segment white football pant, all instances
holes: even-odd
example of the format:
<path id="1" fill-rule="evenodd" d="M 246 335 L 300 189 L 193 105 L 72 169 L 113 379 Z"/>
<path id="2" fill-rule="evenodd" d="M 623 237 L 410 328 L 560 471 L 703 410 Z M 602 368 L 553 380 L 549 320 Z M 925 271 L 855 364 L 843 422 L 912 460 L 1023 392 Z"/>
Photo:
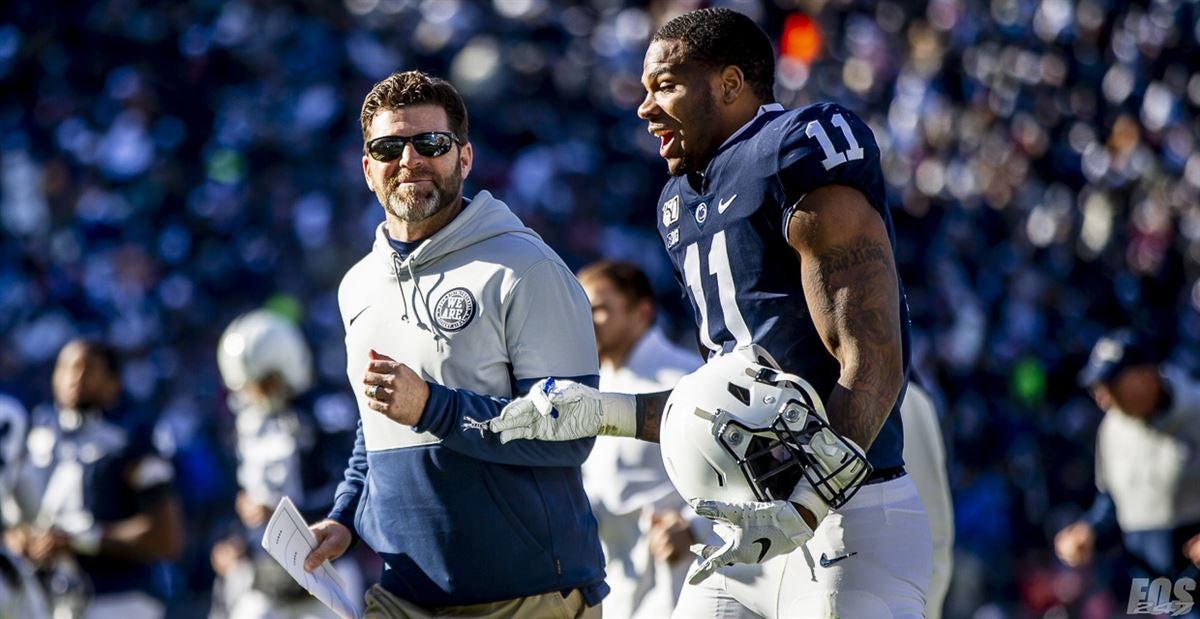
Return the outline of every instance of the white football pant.
<path id="1" fill-rule="evenodd" d="M 925 598 L 932 575 L 932 544 L 927 516 L 911 477 L 904 477 L 862 487 L 846 505 L 824 518 L 807 545 L 816 565 L 811 570 L 800 550 L 754 565 L 740 564 L 723 567 L 699 585 L 685 585 L 673 616 L 677 619 L 707 618 L 734 619 L 766 618 L 827 619 L 916 619 L 924 616 Z"/>

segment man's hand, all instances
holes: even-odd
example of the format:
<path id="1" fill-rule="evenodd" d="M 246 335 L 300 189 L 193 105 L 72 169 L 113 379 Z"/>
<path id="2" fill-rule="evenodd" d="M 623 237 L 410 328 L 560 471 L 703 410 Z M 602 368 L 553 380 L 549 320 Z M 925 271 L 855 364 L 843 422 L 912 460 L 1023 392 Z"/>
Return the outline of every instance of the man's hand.
<path id="1" fill-rule="evenodd" d="M 272 514 L 272 508 L 261 504 L 254 500 L 244 490 L 238 492 L 235 503 L 235 510 L 243 524 L 248 528 L 253 529 L 267 522 Z"/>
<path id="2" fill-rule="evenodd" d="M 219 541 L 214 545 L 210 554 L 210 563 L 216 575 L 224 577 L 233 567 L 237 562 L 247 555 L 247 549 L 244 541 L 237 537 L 232 536 Z"/>
<path id="3" fill-rule="evenodd" d="M 1057 556 L 1063 563 L 1070 567 L 1079 567 L 1090 563 L 1093 557 L 1095 542 L 1095 534 L 1092 526 L 1083 521 L 1078 521 L 1063 529 L 1055 536 L 1054 545 Z"/>
<path id="4" fill-rule="evenodd" d="M 350 531 L 343 525 L 331 519 L 326 519 L 309 527 L 317 542 L 317 547 L 309 553 L 304 562 L 304 569 L 309 572 L 315 571 L 325 560 L 333 561 L 340 557 L 349 547 L 352 540 Z"/>
<path id="5" fill-rule="evenodd" d="M 786 501 L 762 502 L 725 502 L 709 500 L 699 500 L 692 505 L 697 513 L 716 522 L 715 529 L 725 543 L 720 547 L 697 544 L 690 549 L 704 560 L 689 578 L 689 583 L 695 585 L 706 579 L 720 567 L 737 563 L 760 563 L 802 547 L 814 535 L 813 530 L 803 519 L 792 504 Z"/>
<path id="6" fill-rule="evenodd" d="M 26 548 L 28 558 L 37 565 L 45 565 L 58 556 L 70 552 L 70 537 L 60 529 L 52 528 L 51 529 L 34 533 L 28 540 Z"/>
<path id="7" fill-rule="evenodd" d="M 687 522 L 678 511 L 672 509 L 658 512 L 653 515 L 651 521 L 651 527 L 648 533 L 649 547 L 652 555 L 657 559 L 670 563 L 674 563 L 689 556 L 688 551 L 690 547 L 696 540 Z"/>
<path id="8" fill-rule="evenodd" d="M 1200 533 L 1188 540 L 1184 545 L 1182 550 L 1185 556 L 1194 564 L 1198 567 L 1200 567 Z"/>
<path id="9" fill-rule="evenodd" d="M 424 407 L 429 396 L 429 385 L 408 366 L 371 349 L 369 353 L 370 362 L 363 378 L 364 389 L 369 407 L 398 423 L 411 426 L 417 424 L 422 416 Z"/>
<path id="10" fill-rule="evenodd" d="M 500 414 L 489 422 L 489 430 L 500 434 L 502 444 L 517 439 L 531 439 L 551 441 L 568 441 L 600 435 L 633 436 L 636 429 L 635 396 L 623 394 L 601 392 L 585 385 L 567 380 L 546 379 L 535 383 L 528 394 L 509 403 Z"/>

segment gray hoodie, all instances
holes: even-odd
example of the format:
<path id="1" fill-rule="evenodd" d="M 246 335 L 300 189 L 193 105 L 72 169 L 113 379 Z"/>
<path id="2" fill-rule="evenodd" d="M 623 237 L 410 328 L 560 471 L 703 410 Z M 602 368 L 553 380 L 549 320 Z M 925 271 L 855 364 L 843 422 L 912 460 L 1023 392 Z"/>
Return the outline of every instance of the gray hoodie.
<path id="1" fill-rule="evenodd" d="M 384 559 L 383 586 L 399 597 L 427 607 L 473 604 L 579 587 L 590 605 L 605 595 L 603 559 L 593 517 L 581 484 L 579 467 L 590 451 L 593 439 L 566 442 L 518 441 L 503 446 L 485 423 L 498 414 L 505 402 L 543 376 L 573 377 L 596 386 L 598 362 L 588 300 L 573 275 L 550 248 L 489 193 L 481 192 L 453 221 L 400 261 L 380 225 L 372 251 L 346 273 L 338 294 L 346 335 L 347 373 L 361 413 L 356 444 L 330 516 L 348 527 Z M 409 366 L 430 384 L 430 396 L 417 426 L 401 425 L 367 407 L 361 381 L 372 348 Z"/>

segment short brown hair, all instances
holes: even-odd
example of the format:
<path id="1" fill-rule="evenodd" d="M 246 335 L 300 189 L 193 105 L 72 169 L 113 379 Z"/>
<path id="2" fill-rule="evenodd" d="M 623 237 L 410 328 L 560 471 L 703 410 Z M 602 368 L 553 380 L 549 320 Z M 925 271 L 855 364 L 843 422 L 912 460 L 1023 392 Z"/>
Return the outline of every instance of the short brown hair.
<path id="1" fill-rule="evenodd" d="M 655 301 L 653 289 L 646 274 L 635 264 L 628 262 L 608 260 L 601 260 L 586 267 L 578 272 L 577 277 L 581 282 L 596 278 L 602 278 L 610 282 L 618 292 L 628 300 L 631 306 L 645 299 L 654 307 Z"/>
<path id="2" fill-rule="evenodd" d="M 468 116 L 464 102 L 454 86 L 445 80 L 427 74 L 416 69 L 404 72 L 394 73 L 374 85 L 366 97 L 361 110 L 361 128 L 364 141 L 368 139 L 370 126 L 376 114 L 382 109 L 395 109 L 412 105 L 432 104 L 441 107 L 446 113 L 450 130 L 461 143 L 468 142 Z"/>

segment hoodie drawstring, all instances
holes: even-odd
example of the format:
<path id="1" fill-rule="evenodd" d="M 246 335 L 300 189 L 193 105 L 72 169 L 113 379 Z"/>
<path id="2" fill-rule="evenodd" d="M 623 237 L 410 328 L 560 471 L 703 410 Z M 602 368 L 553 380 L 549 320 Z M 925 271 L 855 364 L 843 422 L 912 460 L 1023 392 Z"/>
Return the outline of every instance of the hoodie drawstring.
<path id="1" fill-rule="evenodd" d="M 416 276 L 411 263 L 407 266 L 410 277 L 414 284 L 414 296 L 413 301 L 414 309 L 414 313 L 417 318 L 418 326 L 431 332 L 434 336 L 438 352 L 443 352 L 443 341 L 447 339 L 437 322 L 429 305 L 428 298 L 420 289 L 419 281 Z M 420 299 L 425 308 L 426 313 L 431 319 L 432 328 L 428 327 L 422 322 L 418 311 L 416 311 L 417 299 Z M 438 282 L 434 286 L 434 290 L 445 277 L 445 274 L 441 272 Z"/>
<path id="2" fill-rule="evenodd" d="M 398 254 L 393 252 L 392 254 L 395 278 L 400 291 L 400 296 L 404 304 L 401 319 L 406 322 L 408 321 L 408 303 L 405 297 L 401 277 L 401 260 Z"/>

